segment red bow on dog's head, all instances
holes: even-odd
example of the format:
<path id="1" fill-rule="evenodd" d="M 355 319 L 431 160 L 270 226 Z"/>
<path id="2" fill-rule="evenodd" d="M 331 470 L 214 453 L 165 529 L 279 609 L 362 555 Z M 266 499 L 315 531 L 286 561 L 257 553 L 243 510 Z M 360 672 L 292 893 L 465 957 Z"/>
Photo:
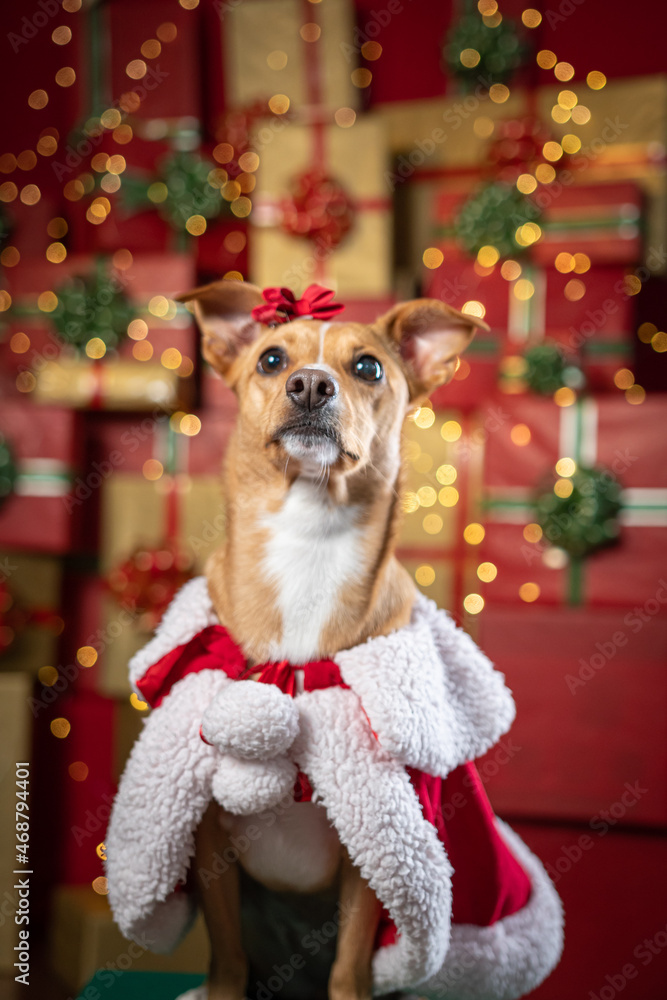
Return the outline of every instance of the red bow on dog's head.
<path id="1" fill-rule="evenodd" d="M 296 318 L 310 318 L 320 320 L 329 320 L 339 313 L 345 306 L 340 303 L 333 303 L 334 292 L 319 285 L 313 284 L 308 287 L 300 299 L 296 299 L 293 292 L 287 288 L 272 287 L 263 290 L 262 295 L 266 303 L 254 307 L 251 312 L 252 317 L 260 323 L 271 325 L 286 323 Z"/>

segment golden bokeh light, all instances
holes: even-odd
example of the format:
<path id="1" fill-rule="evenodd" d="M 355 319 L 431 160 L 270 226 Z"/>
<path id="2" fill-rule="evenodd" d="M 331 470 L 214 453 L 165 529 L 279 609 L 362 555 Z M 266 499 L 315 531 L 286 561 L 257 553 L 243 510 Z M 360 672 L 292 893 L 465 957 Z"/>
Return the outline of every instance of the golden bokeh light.
<path id="1" fill-rule="evenodd" d="M 55 74 L 55 81 L 57 85 L 66 88 L 72 86 L 76 80 L 76 75 L 75 70 L 71 67 L 63 67 Z"/>
<path id="2" fill-rule="evenodd" d="M 556 174 L 555 168 L 550 164 L 539 164 L 535 170 L 535 175 L 538 181 L 542 184 L 550 184 L 555 180 Z"/>
<path id="3" fill-rule="evenodd" d="M 365 41 L 361 47 L 361 53 L 364 59 L 368 61 L 376 61 L 382 56 L 382 45 L 376 41 Z"/>
<path id="4" fill-rule="evenodd" d="M 481 543 L 485 536 L 485 529 L 480 523 L 474 522 L 466 526 L 463 533 L 464 540 L 471 545 L 477 545 Z"/>
<path id="5" fill-rule="evenodd" d="M 275 71 L 279 71 L 285 68 L 288 62 L 288 56 L 283 50 L 272 50 L 267 56 L 266 60 L 269 68 Z"/>
<path id="6" fill-rule="evenodd" d="M 653 350 L 658 353 L 664 353 L 667 349 L 667 333 L 664 331 L 658 331 L 652 337 L 650 342 Z"/>
<path id="7" fill-rule="evenodd" d="M 513 444 L 520 447 L 527 446 L 531 440 L 531 432 L 529 427 L 523 423 L 518 423 L 513 426 L 510 431 L 510 437 Z"/>
<path id="8" fill-rule="evenodd" d="M 606 85 L 607 79 L 604 73 L 593 70 L 588 73 L 586 78 L 589 88 L 593 90 L 600 90 Z"/>
<path id="9" fill-rule="evenodd" d="M 97 661 L 98 657 L 98 653 L 95 647 L 88 645 L 80 647 L 77 651 L 76 658 L 80 665 L 86 668 L 92 667 Z"/>
<path id="10" fill-rule="evenodd" d="M 540 68 L 547 70 L 554 68 L 556 66 L 557 60 L 556 54 L 550 50 L 544 49 L 537 52 L 536 60 Z"/>
<path id="11" fill-rule="evenodd" d="M 440 431 L 442 439 L 448 442 L 453 442 L 459 439 L 462 433 L 462 427 L 456 420 L 449 420 L 442 424 L 441 433 Z"/>
<path id="12" fill-rule="evenodd" d="M 457 471 L 455 467 L 450 464 L 444 464 L 439 466 L 436 472 L 436 479 L 441 485 L 448 486 L 457 480 Z"/>
<path id="13" fill-rule="evenodd" d="M 457 489 L 451 486 L 445 486 L 438 492 L 438 501 L 442 506 L 448 508 L 453 507 L 459 502 L 459 493 Z"/>
<path id="14" fill-rule="evenodd" d="M 515 260 L 508 259 L 504 261 L 501 267 L 501 276 L 508 281 L 514 281 L 521 275 L 522 271 L 521 265 Z"/>
<path id="15" fill-rule="evenodd" d="M 442 251 L 435 247 L 430 247 L 423 252 L 422 259 L 425 266 L 430 269 L 436 269 L 442 265 L 444 258 Z"/>
<path id="16" fill-rule="evenodd" d="M 71 730 L 71 724 L 65 717 L 59 717 L 52 720 L 50 724 L 50 730 L 53 735 L 60 739 L 66 738 L 69 734 Z"/>
<path id="17" fill-rule="evenodd" d="M 40 668 L 38 672 L 38 678 L 41 684 L 45 686 L 50 687 L 54 685 L 59 675 L 57 669 L 50 665 L 45 665 Z"/>
<path id="18" fill-rule="evenodd" d="M 20 354 L 28 351 L 30 347 L 30 338 L 22 331 L 18 331 L 12 335 L 9 342 L 10 350 L 14 353 Z"/>
<path id="19" fill-rule="evenodd" d="M 77 761 L 70 764 L 68 768 L 68 773 L 73 780 L 81 782 L 87 779 L 89 772 L 89 767 L 83 762 Z"/>
<path id="20" fill-rule="evenodd" d="M 299 30 L 299 34 L 304 41 L 308 43 L 312 43 L 318 41 L 321 35 L 321 28 L 316 22 L 308 22 L 303 24 Z"/>
<path id="21" fill-rule="evenodd" d="M 174 41 L 177 36 L 177 30 L 176 25 L 172 22 L 164 22 L 157 28 L 156 33 L 159 40 L 164 43 L 168 43 Z"/>
<path id="22" fill-rule="evenodd" d="M 540 588 L 538 584 L 534 582 L 526 582 L 520 586 L 519 591 L 520 599 L 527 603 L 531 603 L 537 600 L 540 595 Z"/>
<path id="23" fill-rule="evenodd" d="M 130 79 L 138 80 L 143 78 L 147 72 L 147 66 L 145 61 L 140 59 L 134 59 L 127 64 L 125 72 Z"/>
<path id="24" fill-rule="evenodd" d="M 424 531 L 428 534 L 434 535 L 439 533 L 443 527 L 443 520 L 438 514 L 429 514 L 424 517 L 422 524 Z"/>
<path id="25" fill-rule="evenodd" d="M 558 406 L 565 407 L 572 405 L 576 400 L 576 394 L 570 387 L 562 387 L 554 392 L 553 397 L 554 401 Z"/>
<path id="26" fill-rule="evenodd" d="M 559 81 L 564 82 L 569 81 L 574 75 L 574 68 L 569 62 L 558 62 L 554 68 L 554 74 Z"/>
<path id="27" fill-rule="evenodd" d="M 415 579 L 418 585 L 428 587 L 435 581 L 436 575 L 434 568 L 429 565 L 425 564 L 418 567 L 415 572 Z"/>
<path id="28" fill-rule="evenodd" d="M 477 260 L 483 268 L 488 268 L 493 267 L 498 262 L 500 255 L 496 247 L 489 245 L 485 245 L 480 248 L 477 255 Z"/>
<path id="29" fill-rule="evenodd" d="M 628 368 L 622 368 L 617 371 L 614 376 L 614 383 L 618 389 L 626 390 L 634 384 L 635 380 L 633 373 Z"/>
<path id="30" fill-rule="evenodd" d="M 339 127 L 344 128 L 348 128 L 354 125 L 356 121 L 356 113 L 352 108 L 346 107 L 340 107 L 334 114 L 334 118 Z"/>
<path id="31" fill-rule="evenodd" d="M 491 582 L 496 579 L 498 572 L 497 568 L 493 562 L 482 562 L 477 568 L 476 572 L 479 579 L 484 582 Z"/>
<path id="32" fill-rule="evenodd" d="M 570 479 L 561 478 L 556 481 L 553 488 L 554 494 L 561 499 L 566 499 L 572 494 L 574 487 Z"/>
<path id="33" fill-rule="evenodd" d="M 515 297 L 520 301 L 526 301 L 533 297 L 535 291 L 535 287 L 533 283 L 527 279 L 523 278 L 517 280 L 512 289 Z"/>
<path id="34" fill-rule="evenodd" d="M 564 291 L 565 297 L 570 301 L 579 301 L 586 294 L 586 287 L 584 283 L 578 279 L 572 279 L 567 282 Z"/>
<path id="35" fill-rule="evenodd" d="M 47 106 L 49 98 L 47 92 L 42 89 L 36 89 L 28 96 L 28 105 L 33 109 L 40 110 Z"/>
<path id="36" fill-rule="evenodd" d="M 625 397 L 628 403 L 635 405 L 643 403 L 646 397 L 646 393 L 643 387 L 637 384 L 634 384 L 625 391 Z"/>
<path id="37" fill-rule="evenodd" d="M 523 538 L 530 543 L 536 543 L 540 541 L 543 535 L 543 531 L 540 525 L 536 523 L 530 523 L 523 528 Z"/>
<path id="38" fill-rule="evenodd" d="M 53 242 L 48 247 L 46 251 L 46 258 L 52 263 L 61 263 L 67 258 L 67 251 L 64 245 L 60 242 Z"/>
<path id="39" fill-rule="evenodd" d="M 462 313 L 481 319 L 485 318 L 486 312 L 486 308 L 479 300 L 470 300 L 465 302 L 461 308 Z"/>
<path id="40" fill-rule="evenodd" d="M 62 25 L 54 29 L 51 36 L 53 42 L 60 46 L 68 44 L 71 40 L 72 36 L 72 31 L 68 26 Z"/>
<path id="41" fill-rule="evenodd" d="M 372 72 L 366 68 L 359 68 L 352 71 L 351 76 L 352 85 L 359 89 L 363 89 L 369 86 L 372 81 Z"/>
<path id="42" fill-rule="evenodd" d="M 474 593 L 469 593 L 464 599 L 463 604 L 466 611 L 470 614 L 478 614 L 484 609 L 484 600 L 481 595 Z"/>
<path id="43" fill-rule="evenodd" d="M 460 52 L 459 58 L 462 65 L 467 68 L 474 68 L 480 61 L 481 57 L 479 51 L 473 48 L 466 48 Z"/>
<path id="44" fill-rule="evenodd" d="M 509 89 L 506 85 L 495 83 L 489 89 L 489 98 L 495 103 L 500 104 L 504 103 L 509 99 L 510 93 Z"/>

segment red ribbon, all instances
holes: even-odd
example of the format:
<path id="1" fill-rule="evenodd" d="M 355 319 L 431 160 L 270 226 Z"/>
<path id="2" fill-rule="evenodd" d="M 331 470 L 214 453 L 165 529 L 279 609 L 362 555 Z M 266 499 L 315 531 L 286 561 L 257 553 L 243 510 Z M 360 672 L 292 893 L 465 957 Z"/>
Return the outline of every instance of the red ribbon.
<path id="1" fill-rule="evenodd" d="M 314 283 L 308 287 L 300 299 L 296 299 L 293 292 L 287 288 L 275 287 L 264 289 L 262 294 L 266 304 L 257 306 L 252 309 L 252 317 L 263 324 L 277 324 L 289 322 L 294 318 L 307 317 L 320 320 L 329 320 L 339 313 L 345 306 L 340 303 L 333 303 L 335 292 Z"/>
<path id="2" fill-rule="evenodd" d="M 294 696 L 296 692 L 294 669 L 301 669 L 304 673 L 304 690 L 309 691 L 335 686 L 348 687 L 343 682 L 337 664 L 331 660 L 315 661 L 295 668 L 286 661 L 249 666 L 240 648 L 222 625 L 212 625 L 204 629 L 188 642 L 175 648 L 151 666 L 137 683 L 137 687 L 145 701 L 152 707 L 158 707 L 176 682 L 188 675 L 206 669 L 221 669 L 233 680 L 243 679 L 258 674 L 257 681 L 275 684 L 285 693 Z"/>

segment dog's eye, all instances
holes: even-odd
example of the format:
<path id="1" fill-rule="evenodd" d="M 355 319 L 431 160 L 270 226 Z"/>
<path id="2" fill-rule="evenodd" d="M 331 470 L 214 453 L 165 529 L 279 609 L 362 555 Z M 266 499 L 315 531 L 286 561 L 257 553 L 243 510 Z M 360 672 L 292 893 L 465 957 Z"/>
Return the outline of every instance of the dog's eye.
<path id="1" fill-rule="evenodd" d="M 364 355 L 353 363 L 353 373 L 358 377 L 369 382 L 381 380 L 383 374 L 383 368 L 379 361 L 371 355 Z"/>
<path id="2" fill-rule="evenodd" d="M 287 364 L 287 356 L 283 349 L 276 347 L 272 347 L 263 352 L 258 361 L 257 370 L 263 374 L 274 374 L 284 369 Z"/>

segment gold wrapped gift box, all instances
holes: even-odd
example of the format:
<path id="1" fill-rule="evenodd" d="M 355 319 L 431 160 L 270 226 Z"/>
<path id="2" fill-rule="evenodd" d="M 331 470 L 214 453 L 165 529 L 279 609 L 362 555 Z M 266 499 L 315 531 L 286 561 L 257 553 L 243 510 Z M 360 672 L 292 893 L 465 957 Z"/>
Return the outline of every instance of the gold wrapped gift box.
<path id="1" fill-rule="evenodd" d="M 315 57 L 320 76 L 319 103 L 332 112 L 343 106 L 356 107 L 359 91 L 351 82 L 351 74 L 358 62 L 358 49 L 355 45 L 354 30 L 354 9 L 350 0 L 330 0 L 320 5 L 313 4 L 306 19 L 305 5 L 299 0 L 252 0 L 226 6 L 224 25 L 225 66 L 227 72 L 225 86 L 230 107 L 245 107 L 259 101 L 268 101 L 273 95 L 280 94 L 289 98 L 291 110 L 298 110 L 314 103 L 309 58 Z"/>
<path id="2" fill-rule="evenodd" d="M 291 235 L 281 228 L 283 201 L 288 198 L 293 181 L 312 168 L 314 155 L 314 127 L 289 123 L 258 151 L 260 156 L 256 190 L 253 196 L 252 237 L 250 241 L 250 266 L 253 279 L 260 287 L 284 285 L 299 293 L 313 281 L 334 288 L 340 297 L 372 298 L 385 296 L 391 289 L 392 234 L 389 192 L 384 176 L 387 167 L 384 126 L 376 116 L 364 116 L 348 129 L 334 124 L 323 126 L 324 163 L 327 174 L 342 185 L 354 204 L 354 225 L 338 247 L 331 252 L 304 237 Z"/>

